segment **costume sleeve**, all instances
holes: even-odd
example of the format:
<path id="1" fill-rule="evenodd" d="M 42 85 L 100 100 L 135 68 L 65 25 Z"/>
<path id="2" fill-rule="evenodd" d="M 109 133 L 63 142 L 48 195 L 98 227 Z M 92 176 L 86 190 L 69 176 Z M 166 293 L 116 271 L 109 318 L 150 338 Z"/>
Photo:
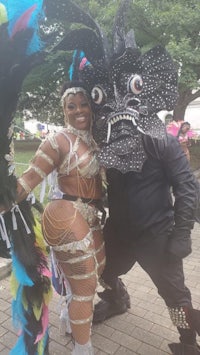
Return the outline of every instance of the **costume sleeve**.
<path id="1" fill-rule="evenodd" d="M 188 255 L 191 251 L 191 237 L 190 239 L 191 230 L 194 225 L 194 218 L 196 203 L 196 185 L 195 178 L 191 170 L 187 159 L 177 139 L 169 134 L 167 139 L 167 143 L 163 151 L 162 159 L 162 163 L 169 182 L 172 187 L 174 198 L 174 228 L 171 235 L 170 252 L 182 258 Z"/>
<path id="2" fill-rule="evenodd" d="M 60 156 L 59 149 L 57 141 L 56 136 L 49 136 L 39 147 L 28 168 L 22 175 L 18 180 L 18 185 L 17 192 L 18 190 L 17 199 L 17 203 L 23 199 L 50 173 L 58 166 L 60 160 Z"/>
<path id="3" fill-rule="evenodd" d="M 164 166 L 165 172 L 172 187 L 175 200 L 174 204 L 174 208 L 175 216 L 174 214 L 176 228 L 184 228 L 189 229 L 193 228 L 194 220 L 194 214 L 196 202 L 196 186 L 195 179 L 190 167 L 187 159 L 179 143 L 175 137 L 169 135 L 167 140 L 167 144 L 164 150 L 162 160 Z"/>

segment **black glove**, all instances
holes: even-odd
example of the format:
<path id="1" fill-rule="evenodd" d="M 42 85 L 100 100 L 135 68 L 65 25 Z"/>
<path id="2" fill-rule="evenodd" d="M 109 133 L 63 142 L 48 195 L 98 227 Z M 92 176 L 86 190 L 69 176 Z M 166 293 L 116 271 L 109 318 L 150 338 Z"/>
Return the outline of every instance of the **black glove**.
<path id="1" fill-rule="evenodd" d="M 188 256 L 192 251 L 191 231 L 187 229 L 178 229 L 174 228 L 169 236 L 168 248 L 167 248 L 170 259 L 179 260 L 177 259 L 182 259 Z"/>

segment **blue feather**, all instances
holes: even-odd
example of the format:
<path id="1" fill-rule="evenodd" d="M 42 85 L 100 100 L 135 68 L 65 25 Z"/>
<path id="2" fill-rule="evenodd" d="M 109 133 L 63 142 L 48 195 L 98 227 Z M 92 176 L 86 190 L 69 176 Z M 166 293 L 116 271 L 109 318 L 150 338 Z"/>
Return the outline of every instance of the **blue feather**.
<path id="1" fill-rule="evenodd" d="M 12 319 L 13 325 L 16 329 L 20 330 L 25 328 L 27 324 L 27 320 L 24 315 L 24 309 L 22 301 L 23 291 L 23 287 L 24 286 L 20 285 L 17 292 L 16 299 L 12 301 Z"/>
<path id="2" fill-rule="evenodd" d="M 88 66 L 86 65 L 91 65 L 91 64 L 87 59 L 84 52 L 80 50 L 74 50 L 72 61 L 72 64 L 71 64 L 68 72 L 70 81 L 71 80 L 76 79 L 78 75 L 78 71 L 84 69 L 79 67 L 83 59 L 85 59 L 84 66 L 82 67 Z"/>
<path id="3" fill-rule="evenodd" d="M 25 268 L 24 267 L 20 262 L 17 257 L 16 254 L 12 253 L 12 265 L 13 271 L 19 283 L 23 285 L 29 286 L 33 286 L 34 284 L 33 282 L 26 272 Z"/>
<path id="4" fill-rule="evenodd" d="M 27 352 L 25 346 L 24 336 L 22 334 L 18 339 L 18 340 L 14 348 L 11 349 L 10 354 L 11 355 L 27 355 Z"/>
<path id="5" fill-rule="evenodd" d="M 38 35 L 38 31 L 39 27 L 38 23 L 39 19 L 44 17 L 43 9 L 43 0 L 9 0 L 1 0 L 1 3 L 6 7 L 9 24 L 8 25 L 8 31 L 10 36 L 11 34 L 14 26 L 17 21 L 24 12 L 28 10 L 31 6 L 36 5 L 37 5 L 35 10 L 34 10 L 28 23 L 28 28 L 32 28 L 34 31 L 32 38 L 28 44 L 27 49 L 27 55 L 29 55 L 36 52 L 41 50 L 42 46 L 42 43 Z"/>
<path id="6" fill-rule="evenodd" d="M 75 65 L 76 58 L 78 54 L 78 50 L 74 50 L 72 61 L 72 65 L 71 63 L 69 70 L 68 74 L 69 72 L 69 78 L 71 82 L 73 80 Z"/>

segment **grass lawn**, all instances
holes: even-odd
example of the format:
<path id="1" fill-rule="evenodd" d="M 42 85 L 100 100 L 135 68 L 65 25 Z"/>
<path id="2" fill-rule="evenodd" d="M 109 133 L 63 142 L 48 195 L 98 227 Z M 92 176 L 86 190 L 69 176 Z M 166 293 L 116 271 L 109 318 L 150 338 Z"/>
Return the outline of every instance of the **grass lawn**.
<path id="1" fill-rule="evenodd" d="M 22 172 L 26 170 L 31 159 L 36 151 L 37 147 L 37 145 L 33 147 L 32 145 L 28 145 L 28 143 L 24 144 L 24 146 L 20 146 L 15 148 L 15 152 L 16 172 L 17 176 L 21 176 Z M 190 148 L 191 161 L 190 162 L 192 170 L 195 170 L 200 169 L 200 141 L 197 142 L 192 144 Z M 40 186 L 37 186 L 34 191 L 36 198 L 40 199 L 39 198 L 40 192 Z M 48 202 L 47 201 L 46 197 L 44 202 Z"/>
<path id="2" fill-rule="evenodd" d="M 19 176 L 28 168 L 30 161 L 34 155 L 36 151 L 37 147 L 36 149 L 17 149 L 19 148 L 15 149 L 15 157 L 16 171 L 16 175 Z M 40 185 L 34 189 L 34 193 L 37 199 L 39 199 L 40 193 Z"/>

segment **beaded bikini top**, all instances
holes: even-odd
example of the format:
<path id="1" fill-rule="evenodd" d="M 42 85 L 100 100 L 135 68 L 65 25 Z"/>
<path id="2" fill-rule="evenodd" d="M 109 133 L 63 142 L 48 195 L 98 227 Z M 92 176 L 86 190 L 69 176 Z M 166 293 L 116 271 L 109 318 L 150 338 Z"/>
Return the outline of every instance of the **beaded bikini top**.
<path id="1" fill-rule="evenodd" d="M 69 142 L 70 150 L 64 159 L 62 163 L 58 169 L 58 176 L 60 177 L 65 175 L 69 175 L 69 174 L 73 169 L 77 169 L 79 174 L 83 177 L 90 178 L 97 175 L 100 169 L 98 160 L 97 159 L 97 146 L 90 132 L 83 130 L 78 130 L 73 127 L 68 125 L 65 131 L 64 130 L 61 132 L 68 141 Z M 88 148 L 84 153 L 80 154 L 79 149 L 81 142 L 85 142 Z M 67 133 L 71 133 L 77 137 L 73 143 L 71 136 Z"/>

